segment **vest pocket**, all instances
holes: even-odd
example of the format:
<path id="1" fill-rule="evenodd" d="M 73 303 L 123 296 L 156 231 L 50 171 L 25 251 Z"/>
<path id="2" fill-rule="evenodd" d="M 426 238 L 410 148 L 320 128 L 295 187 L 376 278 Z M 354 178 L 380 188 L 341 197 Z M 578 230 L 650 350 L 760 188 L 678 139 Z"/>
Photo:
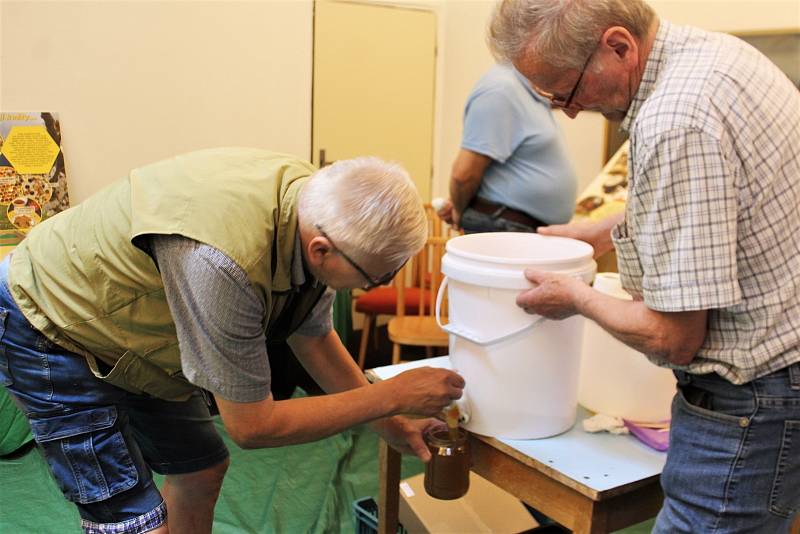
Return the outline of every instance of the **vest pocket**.
<path id="1" fill-rule="evenodd" d="M 778 458 L 778 462 L 770 500 L 770 509 L 773 514 L 788 518 L 800 510 L 800 495 L 795 484 L 800 476 L 800 421 L 788 420 L 784 424 L 783 438 Z"/>
<path id="2" fill-rule="evenodd" d="M 161 367 L 149 361 L 145 358 L 156 358 L 162 353 L 175 350 L 176 346 L 170 345 L 150 352 L 144 357 L 138 355 L 130 351 L 124 353 L 107 374 L 103 373 L 98 369 L 97 362 L 89 361 L 90 367 L 98 378 L 127 391 L 137 394 L 145 393 L 166 400 L 185 400 L 198 389 L 187 381 L 180 373 L 179 367 L 175 373 L 171 374 Z"/>
<path id="3" fill-rule="evenodd" d="M 105 500 L 136 485 L 140 478 L 122 433 L 116 426 L 117 412 L 116 407 L 110 406 L 63 415 L 30 420 L 32 432 L 36 441 L 41 446 L 51 470 L 64 496 L 70 501 L 83 504 Z"/>

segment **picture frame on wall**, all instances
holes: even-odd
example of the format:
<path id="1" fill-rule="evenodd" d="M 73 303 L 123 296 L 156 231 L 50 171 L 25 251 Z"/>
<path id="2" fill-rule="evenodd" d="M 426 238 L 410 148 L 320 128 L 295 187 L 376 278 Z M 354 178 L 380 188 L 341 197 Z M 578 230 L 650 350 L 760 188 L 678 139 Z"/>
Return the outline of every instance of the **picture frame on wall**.
<path id="1" fill-rule="evenodd" d="M 64 157 L 61 147 L 60 123 L 56 112 L 0 112 L 0 255 L 7 253 L 22 240 L 29 231 L 42 221 L 68 208 L 69 202 Z"/>

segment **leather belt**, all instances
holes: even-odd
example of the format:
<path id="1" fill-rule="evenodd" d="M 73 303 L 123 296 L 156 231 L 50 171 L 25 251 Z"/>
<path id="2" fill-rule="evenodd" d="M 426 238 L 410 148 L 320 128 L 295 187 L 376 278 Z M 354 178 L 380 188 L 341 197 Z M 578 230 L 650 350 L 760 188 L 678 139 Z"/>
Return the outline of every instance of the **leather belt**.
<path id="1" fill-rule="evenodd" d="M 525 225 L 535 229 L 541 226 L 546 226 L 547 224 L 523 212 L 500 204 L 496 204 L 474 196 L 468 207 L 479 212 L 490 215 L 494 218 L 502 218 L 512 222 Z"/>

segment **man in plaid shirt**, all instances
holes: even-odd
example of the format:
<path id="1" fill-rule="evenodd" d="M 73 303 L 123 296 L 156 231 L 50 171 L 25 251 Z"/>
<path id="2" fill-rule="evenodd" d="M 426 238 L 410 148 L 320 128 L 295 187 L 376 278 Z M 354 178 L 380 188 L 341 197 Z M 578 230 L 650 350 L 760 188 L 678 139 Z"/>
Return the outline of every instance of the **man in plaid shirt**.
<path id="1" fill-rule="evenodd" d="M 542 234 L 571 236 L 592 243 L 598 256 L 615 247 L 623 286 L 635 297 L 631 303 L 603 295 L 574 278 L 529 270 L 526 274 L 535 287 L 519 295 L 518 304 L 526 310 L 555 320 L 581 313 L 659 365 L 674 368 L 679 387 L 673 405 L 669 455 L 661 479 L 666 498 L 654 532 L 785 532 L 800 509 L 800 149 L 800 93 L 785 75 L 759 52 L 734 37 L 662 22 L 643 0 L 504 0 L 496 9 L 490 30 L 490 44 L 497 58 L 512 62 L 551 103 L 573 118 L 582 110 L 600 111 L 608 119 L 619 120 L 630 135 L 629 198 L 625 214 L 603 222 L 544 227 Z"/>

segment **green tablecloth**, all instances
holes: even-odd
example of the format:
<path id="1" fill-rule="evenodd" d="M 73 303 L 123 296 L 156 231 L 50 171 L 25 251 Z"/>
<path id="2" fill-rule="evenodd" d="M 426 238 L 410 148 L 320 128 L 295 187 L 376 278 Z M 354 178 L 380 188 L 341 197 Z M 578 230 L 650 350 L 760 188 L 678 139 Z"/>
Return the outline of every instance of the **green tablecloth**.
<path id="1" fill-rule="evenodd" d="M 5 389 L 0 386 L 0 456 L 8 455 L 13 452 L 32 439 L 29 426 L 27 420 L 11 399 Z"/>
<path id="2" fill-rule="evenodd" d="M 352 298 L 350 290 L 338 290 L 333 305 L 333 325 L 339 336 L 343 344 L 347 347 L 352 335 Z"/>
<path id="3" fill-rule="evenodd" d="M 250 450 L 241 450 L 228 437 L 221 420 L 217 417 L 215 426 L 231 451 L 231 466 L 226 476 L 216 508 L 213 529 L 214 534 L 248 534 L 303 533 L 313 534 L 354 533 L 356 528 L 351 504 L 358 498 L 378 495 L 378 436 L 363 427 L 357 427 L 317 442 L 284 447 Z M 36 448 L 13 460 L 0 460 L 0 483 L 2 487 L 0 502 L 0 533 L 81 534 L 80 523 L 76 507 L 64 499 L 48 471 L 46 462 Z M 423 464 L 414 457 L 403 456 L 403 476 L 411 476 L 423 471 Z M 156 483 L 161 487 L 164 477 L 155 475 Z"/>

